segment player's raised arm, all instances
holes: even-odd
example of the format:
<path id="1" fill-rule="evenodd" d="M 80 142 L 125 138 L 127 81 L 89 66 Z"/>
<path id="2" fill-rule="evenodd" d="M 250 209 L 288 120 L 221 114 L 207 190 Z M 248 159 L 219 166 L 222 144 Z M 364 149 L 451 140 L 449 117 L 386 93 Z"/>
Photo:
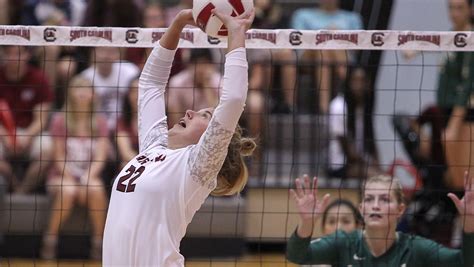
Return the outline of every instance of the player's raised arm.
<path id="1" fill-rule="evenodd" d="M 174 57 L 182 29 L 189 24 L 193 24 L 192 14 L 191 10 L 182 10 L 173 21 L 161 39 L 158 46 L 154 48 L 147 60 L 139 80 L 138 115 L 139 148 L 140 152 L 145 150 L 151 146 L 159 145 L 167 148 L 167 132 L 166 111 L 164 95 Z"/>
<path id="2" fill-rule="evenodd" d="M 252 9 L 237 17 L 233 17 L 214 11 L 212 12 L 221 19 L 228 29 L 228 51 L 226 55 L 223 88 L 219 103 L 217 107 L 214 111 L 210 122 L 205 132 L 194 149 L 193 155 L 190 159 L 189 163 L 193 180 L 203 185 L 213 180 L 218 173 L 226 157 L 229 144 L 234 133 L 238 122 L 245 106 L 248 88 L 248 64 L 246 56 L 245 43 L 245 34 L 252 23 L 254 18 L 254 10 Z"/>

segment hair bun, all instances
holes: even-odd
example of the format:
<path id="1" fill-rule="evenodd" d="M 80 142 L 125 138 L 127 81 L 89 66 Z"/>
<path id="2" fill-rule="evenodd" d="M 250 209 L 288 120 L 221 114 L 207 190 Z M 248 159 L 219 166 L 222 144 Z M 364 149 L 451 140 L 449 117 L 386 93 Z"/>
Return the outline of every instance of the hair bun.
<path id="1" fill-rule="evenodd" d="M 254 140 L 250 138 L 242 138 L 241 141 L 241 145 L 240 154 L 247 157 L 252 155 L 257 146 Z"/>

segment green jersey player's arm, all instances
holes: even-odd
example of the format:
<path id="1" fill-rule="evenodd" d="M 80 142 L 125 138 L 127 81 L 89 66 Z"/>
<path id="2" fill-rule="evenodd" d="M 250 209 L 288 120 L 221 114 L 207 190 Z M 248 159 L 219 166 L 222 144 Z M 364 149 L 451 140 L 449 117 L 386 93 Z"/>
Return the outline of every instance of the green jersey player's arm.
<path id="1" fill-rule="evenodd" d="M 451 249 L 443 246 L 431 240 L 420 238 L 414 242 L 414 249 L 421 251 L 422 258 L 420 263 L 423 262 L 425 266 L 430 266 L 428 267 L 437 266 L 468 267 L 474 266 L 474 234 L 463 234 L 463 244 L 462 249 Z"/>
<path id="2" fill-rule="evenodd" d="M 298 264 L 335 264 L 337 261 L 337 254 L 339 244 L 347 238 L 347 234 L 341 231 L 337 231 L 333 234 L 311 241 L 311 237 L 306 238 L 302 238 L 297 235 L 295 231 L 287 243 L 287 259 L 292 262 Z"/>

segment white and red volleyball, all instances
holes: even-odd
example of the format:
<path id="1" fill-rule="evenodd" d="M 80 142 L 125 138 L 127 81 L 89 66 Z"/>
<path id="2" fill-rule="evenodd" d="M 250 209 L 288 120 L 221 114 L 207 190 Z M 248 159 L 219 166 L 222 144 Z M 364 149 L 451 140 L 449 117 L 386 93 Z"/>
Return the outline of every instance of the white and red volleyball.
<path id="1" fill-rule="evenodd" d="M 196 23 L 198 27 L 210 36 L 215 37 L 225 37 L 228 35 L 227 30 L 223 23 L 217 16 L 213 15 L 211 11 L 214 9 L 221 12 L 235 17 L 243 13 L 248 10 L 254 7 L 253 0 L 193 0 L 193 16 Z"/>

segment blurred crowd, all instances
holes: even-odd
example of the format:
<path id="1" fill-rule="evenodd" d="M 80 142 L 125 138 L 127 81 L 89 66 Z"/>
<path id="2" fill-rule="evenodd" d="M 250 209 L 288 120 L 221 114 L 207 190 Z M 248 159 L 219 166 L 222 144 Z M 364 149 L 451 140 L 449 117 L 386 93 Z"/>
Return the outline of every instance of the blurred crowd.
<path id="1" fill-rule="evenodd" d="M 91 218 L 95 237 L 91 253 L 92 257 L 100 257 L 100 244 L 105 216 L 107 203 L 109 186 L 120 168 L 137 154 L 137 97 L 138 77 L 150 50 L 138 48 L 88 48 L 51 46 L 45 47 L 0 46 L 0 101 L 3 123 L 0 129 L 0 174 L 4 181 L 6 191 L 19 194 L 48 193 L 54 199 L 50 222 L 44 240 L 43 258 L 54 258 L 55 240 L 47 237 L 58 235 L 61 221 L 66 218 L 75 203 L 84 205 L 91 210 Z M 331 177 L 355 177 L 362 178 L 386 171 L 380 166 L 375 141 L 373 119 L 374 96 L 373 81 L 369 71 L 359 64 L 357 52 L 330 50 L 297 51 L 281 49 L 277 50 L 249 50 L 249 93 L 243 121 L 250 135 L 263 138 L 268 114 L 293 114 L 306 112 L 324 117 L 329 135 L 327 174 Z M 474 76 L 474 57 L 469 53 L 450 53 L 443 66 L 438 93 L 438 102 L 417 119 L 399 113 L 393 117 L 394 126 L 403 141 L 413 167 L 424 171 L 422 179 L 429 192 L 443 192 L 449 188 L 462 189 L 463 169 L 454 163 L 461 162 L 468 167 L 471 135 L 469 128 L 473 119 L 470 106 L 471 88 L 468 84 Z M 4 25 L 41 25 L 164 28 L 180 9 L 192 7 L 192 0 L 182 0 L 174 5 L 148 0 L 0 0 L 0 23 Z M 202 49 L 179 49 L 174 62 L 167 93 L 168 120 L 170 125 L 177 123 L 187 109 L 199 109 L 217 104 L 222 81 L 222 51 Z M 303 30 L 357 30 L 365 28 L 359 13 L 341 9 L 339 0 L 323 0 L 311 7 L 298 9 L 288 15 L 275 0 L 255 0 L 256 16 L 253 28 L 291 28 Z M 472 31 L 469 0 L 446 0 L 449 7 L 453 30 Z M 312 103 L 309 109 L 302 107 L 299 81 L 302 75 L 309 76 L 314 98 L 304 100 Z M 438 195 L 426 193 L 412 199 L 431 205 Z M 427 134 L 422 131 L 423 124 L 430 124 L 432 131 Z M 261 150 L 254 162 L 262 162 Z M 446 204 L 443 208 L 446 212 L 453 211 Z M 407 218 L 408 225 L 414 219 Z M 441 222 L 453 223 L 447 219 Z"/>

